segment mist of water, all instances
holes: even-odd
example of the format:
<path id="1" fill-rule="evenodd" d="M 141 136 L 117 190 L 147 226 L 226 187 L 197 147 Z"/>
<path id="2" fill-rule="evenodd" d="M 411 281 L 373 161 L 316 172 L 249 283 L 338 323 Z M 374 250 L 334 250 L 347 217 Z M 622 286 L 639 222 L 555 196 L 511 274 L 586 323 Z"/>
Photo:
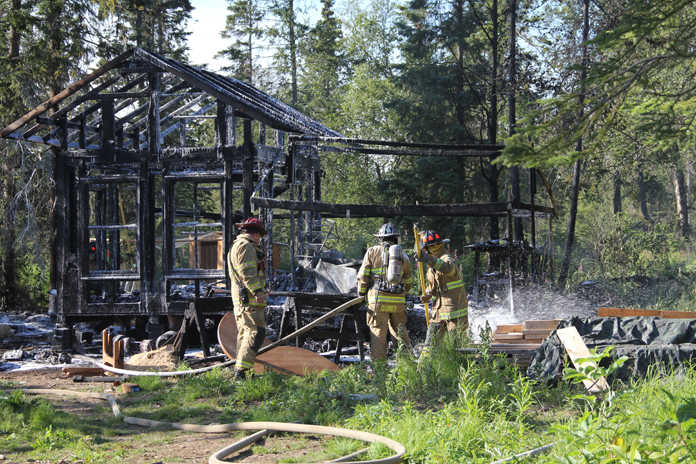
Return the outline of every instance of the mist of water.
<path id="1" fill-rule="evenodd" d="M 492 300 L 488 303 L 470 304 L 469 311 L 469 325 L 475 340 L 480 339 L 480 334 L 487 322 L 494 332 L 497 325 L 521 323 L 526 320 L 568 319 L 575 316 L 584 317 L 596 316 L 596 305 L 572 295 L 565 295 L 543 286 L 533 284 L 529 284 L 523 287 L 507 288 L 507 297 L 501 301 Z"/>

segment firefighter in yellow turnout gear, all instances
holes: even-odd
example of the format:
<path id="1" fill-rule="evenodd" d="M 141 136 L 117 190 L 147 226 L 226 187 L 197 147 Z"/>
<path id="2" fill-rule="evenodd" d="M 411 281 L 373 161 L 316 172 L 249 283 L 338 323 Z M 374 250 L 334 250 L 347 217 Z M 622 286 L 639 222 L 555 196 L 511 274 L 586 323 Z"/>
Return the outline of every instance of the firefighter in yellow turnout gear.
<path id="1" fill-rule="evenodd" d="M 261 238 L 265 233 L 265 228 L 262 222 L 255 218 L 249 218 L 236 226 L 242 231 L 236 238 L 227 256 L 228 271 L 231 282 L 231 287 L 235 319 L 238 331 L 236 350 L 235 379 L 245 378 L 248 372 L 253 368 L 257 352 L 261 346 L 265 337 L 266 329 L 264 310 L 266 305 L 266 296 L 264 266 L 264 254 L 260 244 Z"/>
<path id="2" fill-rule="evenodd" d="M 411 343 L 406 328 L 407 317 L 405 307 L 405 296 L 411 285 L 411 266 L 408 258 L 398 244 L 399 231 L 390 223 L 386 223 L 380 228 L 379 233 L 374 235 L 381 240 L 380 244 L 369 248 L 365 253 L 361 267 L 358 273 L 358 292 L 360 296 L 366 296 L 368 309 L 366 320 L 371 333 L 370 342 L 370 356 L 373 361 L 386 358 L 386 344 L 388 331 L 411 352 Z"/>
<path id="3" fill-rule="evenodd" d="M 441 336 L 446 331 L 450 332 L 459 329 L 466 330 L 468 326 L 468 306 L 466 289 L 460 273 L 452 256 L 444 245 L 444 241 L 437 232 L 427 231 L 422 235 L 422 242 L 425 253 L 421 253 L 420 261 L 429 266 L 426 276 L 426 296 L 422 298 L 425 302 L 433 298 L 432 305 L 431 320 L 426 337 L 425 346 L 429 347 L 435 336 Z"/>

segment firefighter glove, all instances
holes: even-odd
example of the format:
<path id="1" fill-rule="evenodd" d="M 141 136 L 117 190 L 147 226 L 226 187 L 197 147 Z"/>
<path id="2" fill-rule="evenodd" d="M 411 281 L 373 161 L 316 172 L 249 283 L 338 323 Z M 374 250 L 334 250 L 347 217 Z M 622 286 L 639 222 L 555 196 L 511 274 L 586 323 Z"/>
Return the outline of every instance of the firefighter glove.
<path id="1" fill-rule="evenodd" d="M 426 252 L 422 251 L 420 255 L 421 256 L 416 255 L 416 260 L 417 262 L 421 262 L 427 265 L 432 265 L 432 263 L 436 260 L 431 255 Z"/>

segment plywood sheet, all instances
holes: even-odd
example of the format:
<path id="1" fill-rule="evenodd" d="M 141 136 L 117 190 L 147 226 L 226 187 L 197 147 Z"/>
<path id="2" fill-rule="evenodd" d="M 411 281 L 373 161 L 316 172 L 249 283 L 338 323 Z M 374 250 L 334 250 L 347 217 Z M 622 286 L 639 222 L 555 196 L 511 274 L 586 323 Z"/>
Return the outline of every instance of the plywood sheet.
<path id="1" fill-rule="evenodd" d="M 569 327 L 557 330 L 556 334 L 559 338 L 572 362 L 576 369 L 580 369 L 588 365 L 596 365 L 594 362 L 587 360 L 581 362 L 579 359 L 591 357 L 591 355 L 582 338 L 574 326 Z M 608 384 L 605 378 L 601 377 L 598 381 L 594 382 L 590 380 L 583 381 L 586 388 L 593 393 L 603 391 L 609 389 Z"/>
<path id="2" fill-rule="evenodd" d="M 305 375 L 312 372 L 327 370 L 335 371 L 339 369 L 336 364 L 314 352 L 300 348 L 289 346 L 278 346 L 258 356 L 253 369 L 260 374 L 267 368 L 283 374 Z M 218 327 L 218 340 L 224 353 L 232 360 L 236 357 L 237 330 L 236 323 L 233 313 L 229 312 L 223 316 Z M 262 346 L 268 345 L 272 342 L 266 338 Z"/>

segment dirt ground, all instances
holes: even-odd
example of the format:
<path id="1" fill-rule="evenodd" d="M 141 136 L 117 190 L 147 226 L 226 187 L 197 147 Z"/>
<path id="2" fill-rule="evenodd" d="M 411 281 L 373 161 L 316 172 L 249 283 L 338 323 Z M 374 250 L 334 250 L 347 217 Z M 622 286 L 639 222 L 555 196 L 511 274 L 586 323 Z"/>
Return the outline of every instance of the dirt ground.
<path id="1" fill-rule="evenodd" d="M 208 434 L 145 428 L 121 423 L 120 435 L 108 437 L 107 448 L 126 453 L 125 461 L 129 464 L 206 463 L 210 455 L 242 438 L 246 433 Z M 280 435 L 267 437 L 263 442 L 257 443 L 253 450 L 248 448 L 235 455 L 228 457 L 229 462 L 252 463 L 272 463 L 284 459 L 291 459 L 295 462 L 309 462 L 302 457 L 319 452 L 328 438 L 309 436 Z M 48 369 L 40 371 L 0 373 L 0 381 L 12 382 L 24 388 L 61 389 L 77 391 L 112 392 L 115 387 L 107 383 L 76 383 L 71 379 L 62 377 L 59 369 Z M 94 419 L 103 414 L 104 400 L 89 398 L 76 398 L 46 394 L 44 397 L 60 410 L 86 418 Z M 0 464 L 83 464 L 66 450 L 64 458 L 54 461 L 41 461 L 23 460 L 18 456 L 7 455 L 0 457 Z"/>

